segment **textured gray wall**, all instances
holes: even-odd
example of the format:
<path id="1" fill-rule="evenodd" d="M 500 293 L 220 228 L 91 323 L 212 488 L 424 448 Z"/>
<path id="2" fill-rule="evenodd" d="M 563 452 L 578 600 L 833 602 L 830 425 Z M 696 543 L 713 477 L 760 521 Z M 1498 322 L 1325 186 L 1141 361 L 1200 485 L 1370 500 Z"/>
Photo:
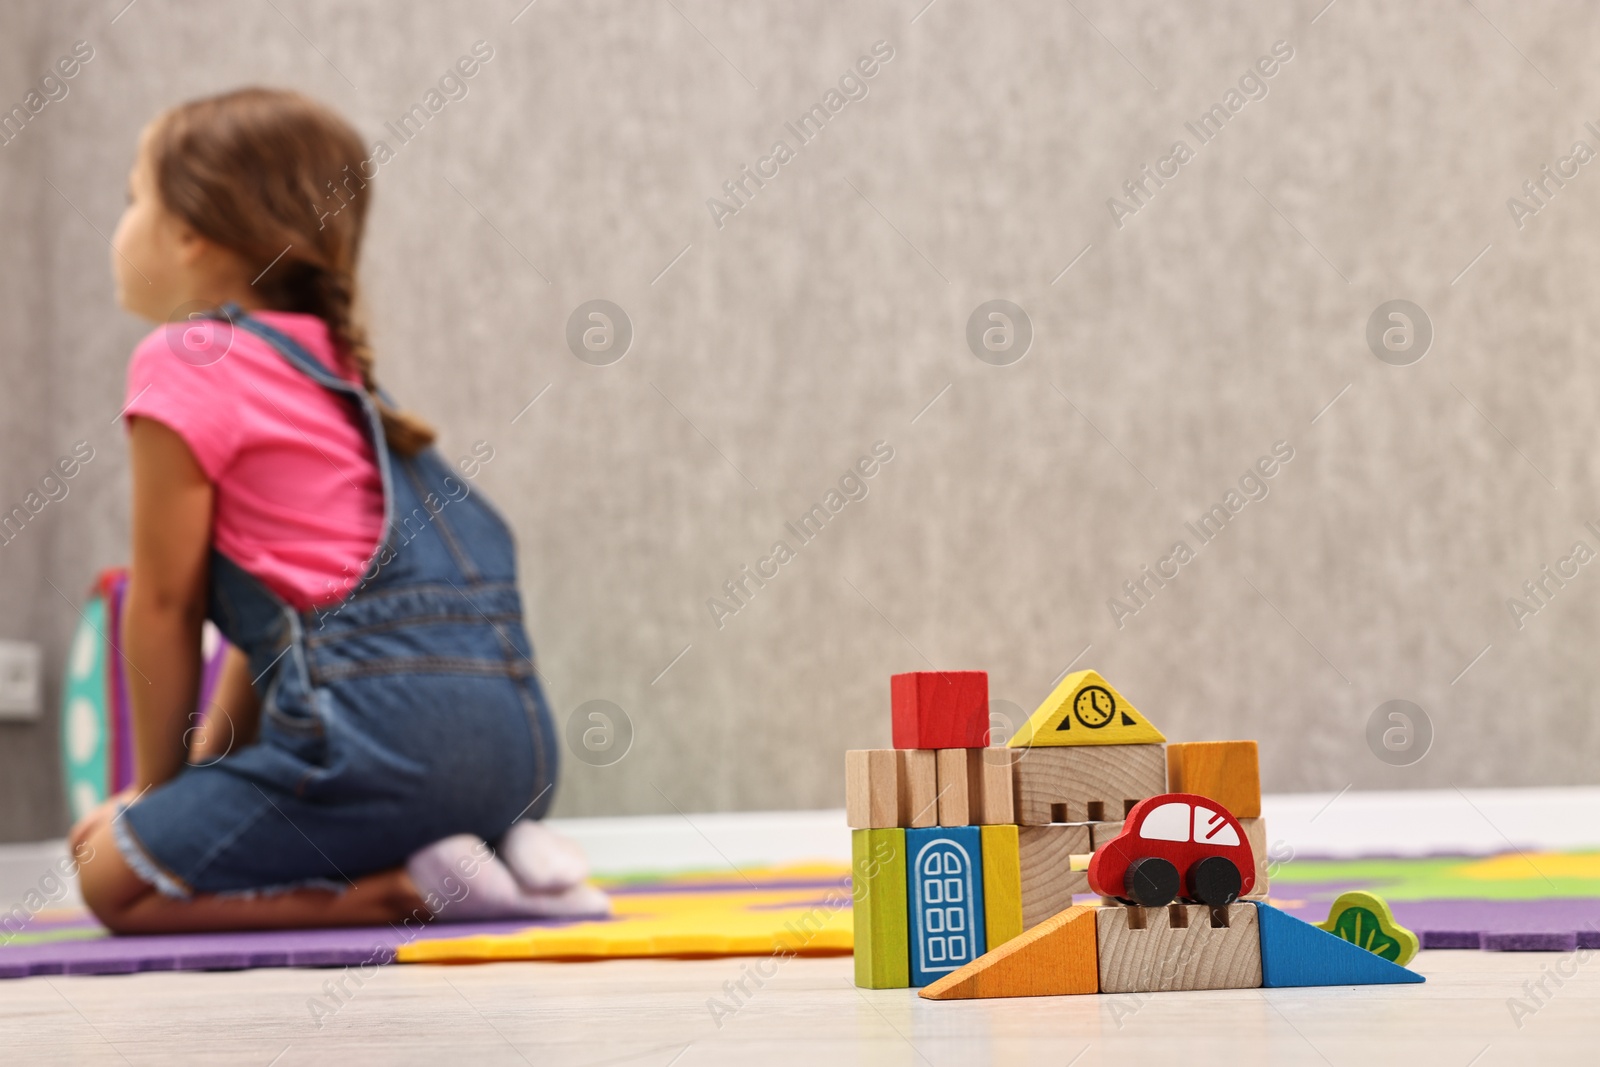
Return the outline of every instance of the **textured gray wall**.
<path id="1" fill-rule="evenodd" d="M 51 252 L 39 220 L 45 197 L 55 195 L 41 179 L 47 122 L 28 125 L 0 148 L 0 384 L 0 511 L 21 503 L 54 458 L 51 452 L 59 437 L 49 418 L 51 379 L 45 347 L 50 320 L 41 313 Z M 0 839 L 36 836 L 58 824 L 61 803 L 53 716 L 48 725 L 0 722 Z M 47 599 L 55 595 L 44 580 L 50 558 L 49 511 L 40 511 L 40 521 L 24 526 L 16 536 L 0 531 L 0 639 L 29 640 L 42 631 L 42 621 L 53 614 Z M 39 78 L 45 68 L 42 43 L 44 18 L 8 6 L 0 9 L 0 97 L 6 109 L 22 100 L 21 83 Z M 57 653 L 65 641 L 54 639 Z"/>
<path id="2" fill-rule="evenodd" d="M 6 381 L 3 408 L 7 492 L 64 443 L 88 435 L 104 453 L 24 555 L 0 554 L 10 630 L 40 632 L 58 670 L 72 612 L 38 577 L 78 594 L 96 568 L 126 555 L 125 456 L 115 428 L 125 356 L 144 328 L 112 307 L 105 248 L 140 125 L 167 103 L 253 81 L 297 86 L 331 101 L 375 139 L 479 39 L 496 49 L 479 76 L 379 173 L 367 264 L 384 380 L 441 424 L 452 456 L 485 439 L 497 452 L 480 480 L 518 527 L 532 627 L 557 715 L 599 698 L 624 708 L 636 734 L 627 757 L 607 768 L 570 761 L 557 809 L 567 814 L 838 805 L 843 748 L 887 744 L 888 674 L 932 665 L 989 669 L 995 698 L 1030 710 L 1069 662 L 1099 667 L 1174 738 L 1258 737 L 1269 790 L 1590 781 L 1600 588 L 1587 567 L 1519 630 L 1505 602 L 1542 568 L 1596 537 L 1595 409 L 1600 165 L 1586 166 L 1519 230 L 1505 201 L 1600 122 L 1596 13 L 1589 5 L 1319 3 L 730 4 L 717 2 L 183 3 L 53 4 L 27 43 L 5 40 L 4 100 L 18 96 L 43 59 L 87 37 L 99 52 L 18 165 L 3 151 Z M 895 451 L 854 501 L 719 630 L 706 604 L 880 440 Z M 878 40 L 895 54 L 815 139 L 719 229 L 705 201 L 757 159 Z M 4 730 L 5 834 L 57 831 L 52 723 Z M 1369 314 L 1394 297 L 1421 304 L 1436 333 L 1425 359 L 1403 368 L 1378 361 L 1364 341 Z M 1365 727 L 1376 706 L 1400 697 L 1422 706 L 1436 735 L 1426 759 L 1396 769 L 1369 751 Z M 1026 358 L 1005 367 L 979 362 L 964 340 L 969 314 L 993 297 L 1021 304 L 1035 333 Z M 595 297 L 624 307 L 636 334 L 621 362 L 592 367 L 566 348 L 568 314 Z M 1211 545 L 1184 530 L 1281 440 L 1295 455 Z M 1294 54 L 1206 145 L 1186 129 L 1281 40 Z M 1106 602 L 1182 538 L 1196 557 L 1119 628 Z M 1119 228 L 1106 202 L 1181 137 L 1194 157 Z"/>

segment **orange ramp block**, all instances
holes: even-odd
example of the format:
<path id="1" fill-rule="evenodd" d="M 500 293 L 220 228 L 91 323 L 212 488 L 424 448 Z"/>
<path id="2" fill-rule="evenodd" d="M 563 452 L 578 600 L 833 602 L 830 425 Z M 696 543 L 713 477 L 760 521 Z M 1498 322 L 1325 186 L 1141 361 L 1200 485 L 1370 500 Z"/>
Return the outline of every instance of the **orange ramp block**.
<path id="1" fill-rule="evenodd" d="M 920 990 L 919 995 L 925 999 L 946 1000 L 1098 993 L 1099 989 L 1095 907 L 1072 906 Z"/>

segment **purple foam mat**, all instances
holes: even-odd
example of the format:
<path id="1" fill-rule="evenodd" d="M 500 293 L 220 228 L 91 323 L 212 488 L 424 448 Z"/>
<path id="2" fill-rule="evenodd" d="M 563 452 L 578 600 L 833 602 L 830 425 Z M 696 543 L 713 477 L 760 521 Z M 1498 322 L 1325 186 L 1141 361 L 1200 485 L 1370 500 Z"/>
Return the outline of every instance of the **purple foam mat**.
<path id="1" fill-rule="evenodd" d="M 379 965 L 393 962 L 396 948 L 407 941 L 513 932 L 537 925 L 562 925 L 562 920 L 515 920 L 498 922 L 435 924 L 412 931 L 394 927 L 379 927 L 91 938 L 6 946 L 0 949 L 0 979 L 40 975 L 93 975 L 161 971 L 233 970 L 266 967 L 321 967 Z"/>
<path id="2" fill-rule="evenodd" d="M 1492 951 L 1568 951 L 1600 948 L 1600 899 L 1592 898 L 1526 900 L 1430 900 L 1389 902 L 1397 921 L 1418 934 L 1422 949 L 1480 949 Z M 1309 901 L 1286 910 L 1308 921 L 1316 922 L 1326 915 L 1327 903 Z"/>
<path id="3" fill-rule="evenodd" d="M 375 965 L 393 962 L 396 947 L 408 941 L 511 933 L 537 926 L 555 927 L 589 919 L 506 920 L 477 922 L 433 923 L 410 930 L 389 926 L 337 929 L 114 937 L 106 934 L 86 911 L 62 910 L 34 915 L 20 933 L 60 938 L 25 944 L 0 944 L 0 979 L 42 975 L 120 974 L 167 970 L 230 970 L 265 967 L 323 967 Z M 677 885 L 652 882 L 607 886 L 612 896 L 747 889 L 748 882 L 699 881 Z M 822 889 L 848 885 L 848 878 L 835 877 L 764 880 L 763 889 Z"/>
<path id="4" fill-rule="evenodd" d="M 396 947 L 411 939 L 427 940 L 513 932 L 536 925 L 558 926 L 569 920 L 511 920 L 469 923 L 434 923 L 416 930 L 382 927 L 231 933 L 86 938 L 0 946 L 0 978 L 46 975 L 126 974 L 144 971 L 227 970 L 266 967 L 324 967 L 378 965 L 393 962 Z M 1600 949 L 1600 898 L 1514 901 L 1458 900 L 1391 901 L 1396 919 L 1419 935 L 1423 949 L 1470 949 L 1569 952 L 1579 948 Z M 95 928 L 88 916 L 42 917 L 37 917 L 31 929 Z M 1307 902 L 1285 909 L 1314 923 L 1326 915 L 1326 903 Z M 645 887 L 613 887 L 613 893 L 645 892 Z"/>

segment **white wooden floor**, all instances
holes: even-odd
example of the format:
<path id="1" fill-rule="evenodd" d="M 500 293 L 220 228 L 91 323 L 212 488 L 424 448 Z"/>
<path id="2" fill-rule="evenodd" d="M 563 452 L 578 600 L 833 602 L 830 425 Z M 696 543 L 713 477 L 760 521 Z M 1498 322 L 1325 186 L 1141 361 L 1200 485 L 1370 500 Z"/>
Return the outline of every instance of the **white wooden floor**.
<path id="1" fill-rule="evenodd" d="M 1422 986 L 1230 991 L 933 1003 L 905 991 L 860 991 L 851 986 L 849 958 L 789 961 L 719 1027 L 707 1006 L 749 961 L 620 961 L 589 964 L 502 963 L 462 967 L 395 966 L 382 968 L 335 1013 L 315 1021 L 309 1004 L 335 972 L 300 970 L 25 979 L 0 984 L 0 1061 L 31 1064 L 398 1064 L 665 1065 L 737 1064 L 746 1067 L 781 1064 L 1039 1065 L 1156 1064 L 1173 1067 L 1261 1064 L 1467 1066 L 1595 1062 L 1600 1018 L 1600 965 L 1549 955 L 1429 951 L 1414 964 L 1430 978 Z M 1578 972 L 1519 1028 L 1507 1008 L 1508 998 L 1525 996 L 1521 985 L 1560 960 Z"/>
<path id="2" fill-rule="evenodd" d="M 247 1064 L 526 1064 L 544 1066 L 766 1064 L 1080 1065 L 1332 1064 L 1341 1067 L 1593 1063 L 1600 1061 L 1600 954 L 1423 953 L 1413 965 L 1430 979 L 1422 986 L 1270 990 L 931 1003 L 909 992 L 854 989 L 849 958 L 786 961 L 749 997 L 728 992 L 754 962 L 748 959 L 382 967 L 338 1002 L 328 996 L 340 970 L 265 970 L 0 981 L 0 1063 Z M 1543 825 L 1546 841 L 1511 833 L 1517 846 L 1595 847 L 1600 819 L 1573 818 L 1574 810 L 1600 809 L 1600 791 L 1545 791 L 1267 798 L 1269 830 L 1301 852 L 1389 851 L 1506 848 L 1503 832 Z M 566 822 L 603 870 L 738 865 L 848 856 L 840 812 Z M 59 844 L 0 847 L 0 904 L 19 899 L 59 853 Z M 1406 826 L 1404 841 L 1383 838 Z"/>

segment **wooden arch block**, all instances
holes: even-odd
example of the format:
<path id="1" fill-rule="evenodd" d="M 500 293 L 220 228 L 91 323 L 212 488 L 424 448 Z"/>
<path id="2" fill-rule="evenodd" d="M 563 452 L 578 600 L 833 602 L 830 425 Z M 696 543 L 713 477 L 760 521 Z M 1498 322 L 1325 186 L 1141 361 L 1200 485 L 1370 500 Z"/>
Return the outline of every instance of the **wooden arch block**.
<path id="1" fill-rule="evenodd" d="M 1262 940 L 1254 904 L 1236 904 L 1218 908 L 1175 903 L 1165 907 L 1101 907 L 1096 913 L 1100 987 L 1103 992 L 1143 992 L 1260 987 L 1263 983 Z"/>

